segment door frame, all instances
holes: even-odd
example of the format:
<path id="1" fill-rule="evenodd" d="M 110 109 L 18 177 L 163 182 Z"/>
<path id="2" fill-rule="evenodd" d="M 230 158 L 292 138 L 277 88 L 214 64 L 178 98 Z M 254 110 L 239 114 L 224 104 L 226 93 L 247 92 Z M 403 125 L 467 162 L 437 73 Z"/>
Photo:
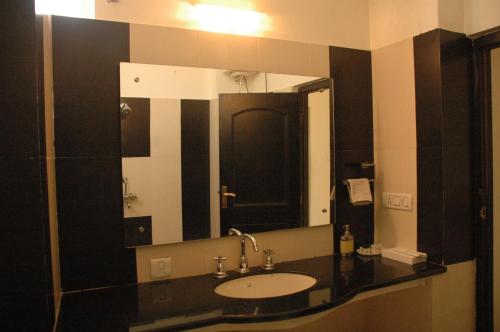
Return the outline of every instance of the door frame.
<path id="1" fill-rule="evenodd" d="M 476 194 L 474 198 L 475 208 L 474 218 L 475 230 L 476 274 L 476 331 L 493 331 L 493 212 L 493 187 L 492 130 L 491 75 L 491 63 L 490 50 L 500 47 L 500 31 L 495 31 L 472 41 L 473 42 L 474 78 L 474 105 L 473 132 L 480 134 L 473 135 L 474 157 L 475 170 L 474 179 Z"/>

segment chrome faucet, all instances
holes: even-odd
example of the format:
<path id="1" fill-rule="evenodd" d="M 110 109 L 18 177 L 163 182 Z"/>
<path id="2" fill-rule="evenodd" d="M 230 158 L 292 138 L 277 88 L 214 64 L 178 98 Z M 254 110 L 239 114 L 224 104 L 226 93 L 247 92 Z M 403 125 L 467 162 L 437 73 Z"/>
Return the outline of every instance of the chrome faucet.
<path id="1" fill-rule="evenodd" d="M 256 239 L 255 239 L 252 235 L 243 233 L 237 229 L 233 228 L 229 228 L 228 235 L 233 236 L 240 236 L 241 238 L 241 248 L 240 265 L 237 271 L 242 274 L 247 273 L 251 270 L 249 269 L 248 265 L 248 261 L 246 255 L 246 239 L 248 239 L 252 242 L 254 252 L 258 252 L 259 251 Z"/>

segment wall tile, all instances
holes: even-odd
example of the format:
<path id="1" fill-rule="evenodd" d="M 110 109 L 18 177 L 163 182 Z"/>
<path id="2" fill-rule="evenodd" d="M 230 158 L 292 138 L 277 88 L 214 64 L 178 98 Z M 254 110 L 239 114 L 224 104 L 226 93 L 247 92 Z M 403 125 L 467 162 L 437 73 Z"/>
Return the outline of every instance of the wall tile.
<path id="1" fill-rule="evenodd" d="M 439 34 L 437 29 L 415 37 L 414 42 L 415 87 L 417 135 L 417 143 L 420 148 L 437 147 L 441 147 L 442 141 L 442 128 L 443 122 L 442 97 L 440 53 Z"/>
<path id="2" fill-rule="evenodd" d="M 96 156 L 120 156 L 119 70 L 119 63 L 129 61 L 129 47 L 128 24 L 71 18 L 53 17 L 53 45 L 54 77 L 55 136 L 57 157 Z M 92 43 L 87 42 L 92 39 Z"/>

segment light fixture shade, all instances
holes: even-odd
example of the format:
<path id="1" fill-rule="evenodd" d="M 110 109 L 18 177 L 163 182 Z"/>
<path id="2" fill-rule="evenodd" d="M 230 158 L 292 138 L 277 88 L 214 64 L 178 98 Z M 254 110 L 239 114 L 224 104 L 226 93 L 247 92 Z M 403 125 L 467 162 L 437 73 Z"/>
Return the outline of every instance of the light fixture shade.
<path id="1" fill-rule="evenodd" d="M 195 3 L 190 9 L 186 17 L 196 29 L 200 30 L 241 35 L 248 35 L 259 36 L 268 28 L 268 16 L 262 13 L 252 10 L 226 7 L 199 3 Z"/>

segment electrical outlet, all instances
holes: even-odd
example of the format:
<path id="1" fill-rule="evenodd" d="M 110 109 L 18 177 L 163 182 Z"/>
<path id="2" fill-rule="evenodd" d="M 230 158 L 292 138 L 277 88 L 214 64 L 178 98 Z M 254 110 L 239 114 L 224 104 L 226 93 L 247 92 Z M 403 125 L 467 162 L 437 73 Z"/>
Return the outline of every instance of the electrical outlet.
<path id="1" fill-rule="evenodd" d="M 411 194 L 397 193 L 391 193 L 383 192 L 382 203 L 383 203 L 383 207 L 392 209 L 396 209 L 408 211 L 412 211 L 413 205 L 412 196 Z"/>
<path id="2" fill-rule="evenodd" d="M 172 274 L 171 257 L 165 257 L 163 258 L 155 258 L 151 259 L 150 265 L 151 267 L 151 276 L 153 279 L 166 278 L 170 276 Z"/>

